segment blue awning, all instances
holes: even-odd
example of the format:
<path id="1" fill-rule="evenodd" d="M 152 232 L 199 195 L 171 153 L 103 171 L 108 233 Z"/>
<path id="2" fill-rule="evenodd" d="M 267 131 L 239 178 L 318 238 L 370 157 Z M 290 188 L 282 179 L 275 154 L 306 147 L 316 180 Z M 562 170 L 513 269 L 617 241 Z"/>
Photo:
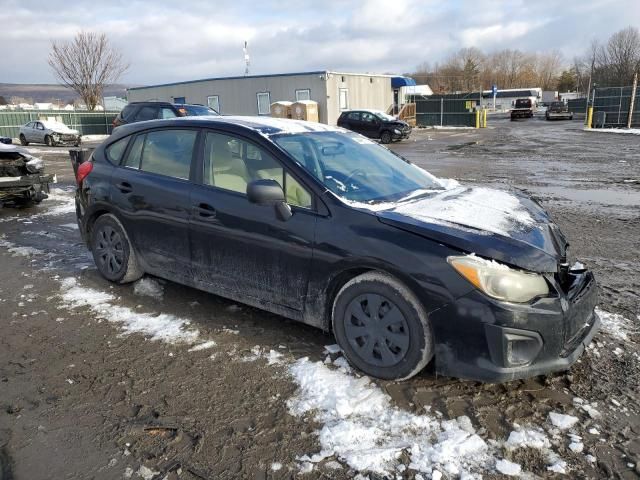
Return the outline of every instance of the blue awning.
<path id="1" fill-rule="evenodd" d="M 414 79 L 407 77 L 393 77 L 392 80 L 392 88 L 399 88 L 405 86 L 416 86 L 416 83 Z"/>

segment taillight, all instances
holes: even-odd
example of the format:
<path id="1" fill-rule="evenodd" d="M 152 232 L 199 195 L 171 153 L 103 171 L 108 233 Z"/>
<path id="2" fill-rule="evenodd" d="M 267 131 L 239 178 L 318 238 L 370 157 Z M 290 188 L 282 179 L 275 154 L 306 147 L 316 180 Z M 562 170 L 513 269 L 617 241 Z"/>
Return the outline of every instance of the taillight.
<path id="1" fill-rule="evenodd" d="M 85 161 L 79 165 L 77 170 L 76 177 L 77 185 L 81 185 L 83 181 L 91 172 L 93 168 L 93 162 L 89 161 Z"/>

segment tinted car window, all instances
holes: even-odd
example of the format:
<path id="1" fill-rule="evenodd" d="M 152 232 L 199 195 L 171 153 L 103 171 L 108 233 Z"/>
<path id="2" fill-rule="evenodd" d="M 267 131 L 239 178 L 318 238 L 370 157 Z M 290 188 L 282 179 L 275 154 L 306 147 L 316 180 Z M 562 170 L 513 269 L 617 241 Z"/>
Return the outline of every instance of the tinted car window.
<path id="1" fill-rule="evenodd" d="M 376 123 L 377 119 L 377 118 L 374 114 L 367 112 L 363 112 L 361 115 L 362 121 L 368 123 Z"/>
<path id="2" fill-rule="evenodd" d="M 142 106 L 136 115 L 135 120 L 138 121 L 143 121 L 155 119 L 157 118 L 158 114 L 157 108 L 152 106 Z"/>
<path id="3" fill-rule="evenodd" d="M 132 119 L 136 109 L 137 108 L 133 105 L 128 105 L 121 111 L 120 115 L 125 121 L 129 121 Z"/>
<path id="4" fill-rule="evenodd" d="M 356 120 L 356 121 L 360 120 L 360 113 L 358 112 L 352 112 L 348 114 L 347 113 L 347 118 L 351 120 Z"/>
<path id="5" fill-rule="evenodd" d="M 126 137 L 110 145 L 105 149 L 105 153 L 109 161 L 115 164 L 119 164 L 128 143 L 130 137 Z"/>
<path id="6" fill-rule="evenodd" d="M 177 178 L 188 179 L 191 165 L 193 150 L 197 132 L 192 130 L 161 130 L 147 133 L 142 153 L 140 169 L 144 171 L 156 173 Z"/>

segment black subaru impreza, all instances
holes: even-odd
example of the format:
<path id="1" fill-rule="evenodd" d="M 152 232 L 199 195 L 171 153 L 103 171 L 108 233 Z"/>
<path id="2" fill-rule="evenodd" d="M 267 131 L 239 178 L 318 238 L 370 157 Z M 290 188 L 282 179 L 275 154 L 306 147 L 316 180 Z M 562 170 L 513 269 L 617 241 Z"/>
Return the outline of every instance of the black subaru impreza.
<path id="1" fill-rule="evenodd" d="M 254 117 L 211 117 L 148 121 L 122 126 L 77 168 L 76 206 L 80 230 L 102 275 L 112 282 L 127 283 L 149 273 L 285 316 L 332 332 L 348 360 L 365 374 L 385 379 L 407 379 L 433 361 L 437 373 L 486 381 L 504 381 L 570 368 L 598 329 L 594 275 L 580 264 L 569 266 L 566 239 L 537 203 L 518 193 L 479 187 L 469 187 L 435 177 L 367 138 L 340 128 L 313 123 Z"/>

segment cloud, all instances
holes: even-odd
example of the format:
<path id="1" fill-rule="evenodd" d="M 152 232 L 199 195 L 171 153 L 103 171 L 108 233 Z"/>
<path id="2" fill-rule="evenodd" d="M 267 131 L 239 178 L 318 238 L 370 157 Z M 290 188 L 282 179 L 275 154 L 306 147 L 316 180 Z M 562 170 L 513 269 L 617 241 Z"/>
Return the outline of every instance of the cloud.
<path id="1" fill-rule="evenodd" d="M 486 51 L 511 48 L 535 51 L 558 48 L 568 59 L 581 53 L 591 37 L 605 38 L 614 31 L 640 22 L 640 2 L 593 1 L 587 5 L 577 0 L 567 0 L 559 7 L 556 2 L 498 2 L 490 0 L 459 2 L 396 0 L 345 1 L 279 0 L 256 2 L 245 0 L 192 1 L 188 2 L 124 0 L 89 3 L 76 0 L 49 0 L 44 8 L 42 3 L 29 0 L 5 0 L 0 11 L 0 43 L 3 47 L 3 65 L 0 71 L 0 82 L 55 82 L 46 62 L 51 40 L 65 41 L 81 29 L 105 32 L 131 65 L 121 81 L 131 84 L 150 84 L 209 77 L 243 74 L 244 68 L 242 45 L 248 40 L 252 74 L 326 69 L 377 72 L 406 72 L 425 61 L 440 62 L 459 48 L 474 46 Z"/>

